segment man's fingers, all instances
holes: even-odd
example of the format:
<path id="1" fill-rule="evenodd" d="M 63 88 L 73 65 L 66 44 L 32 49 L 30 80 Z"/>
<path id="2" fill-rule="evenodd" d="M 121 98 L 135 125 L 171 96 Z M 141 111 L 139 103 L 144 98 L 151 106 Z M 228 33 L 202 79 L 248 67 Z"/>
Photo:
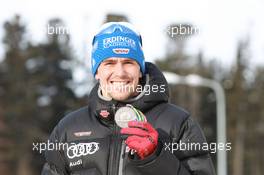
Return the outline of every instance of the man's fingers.
<path id="1" fill-rule="evenodd" d="M 122 128 L 120 132 L 121 134 L 134 135 L 141 136 L 142 137 L 149 136 L 149 133 L 148 132 L 138 128 Z"/>
<path id="2" fill-rule="evenodd" d="M 151 144 L 150 141 L 147 140 L 146 137 L 132 136 L 130 136 L 126 141 L 126 143 L 130 149 L 135 150 L 136 150 L 137 155 L 139 155 L 142 160 L 145 156 L 146 155 L 150 152 L 151 152 L 149 148 L 149 144 Z"/>
<path id="3" fill-rule="evenodd" d="M 132 135 L 134 136 L 129 136 L 126 141 L 126 143 L 129 147 L 131 144 L 132 142 L 134 146 L 140 146 L 141 143 L 145 141 L 145 138 L 138 136 Z M 139 143 L 135 145 L 135 142 Z M 135 147 L 133 148 L 130 149 L 136 149 L 137 150 Z"/>
<path id="4" fill-rule="evenodd" d="M 132 121 L 131 121 L 129 122 L 128 123 L 128 127 L 133 128 L 140 128 L 144 130 L 146 130 L 152 132 L 155 130 L 152 126 L 152 125 L 147 122 Z"/>

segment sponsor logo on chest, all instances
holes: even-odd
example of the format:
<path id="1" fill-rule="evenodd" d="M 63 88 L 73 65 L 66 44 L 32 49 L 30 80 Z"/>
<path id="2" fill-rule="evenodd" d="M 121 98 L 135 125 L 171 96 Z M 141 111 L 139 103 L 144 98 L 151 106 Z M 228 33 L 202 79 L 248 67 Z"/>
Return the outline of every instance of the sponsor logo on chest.
<path id="1" fill-rule="evenodd" d="M 68 166 L 72 167 L 80 165 L 82 165 L 82 160 L 80 159 L 74 162 L 70 162 L 70 165 Z"/>
<path id="2" fill-rule="evenodd" d="M 92 155 L 92 154 L 96 153 L 99 149 L 99 143 L 95 142 L 91 142 L 89 143 L 81 143 L 75 144 L 71 146 L 67 149 L 67 156 L 69 159 L 78 158 L 82 156 Z"/>

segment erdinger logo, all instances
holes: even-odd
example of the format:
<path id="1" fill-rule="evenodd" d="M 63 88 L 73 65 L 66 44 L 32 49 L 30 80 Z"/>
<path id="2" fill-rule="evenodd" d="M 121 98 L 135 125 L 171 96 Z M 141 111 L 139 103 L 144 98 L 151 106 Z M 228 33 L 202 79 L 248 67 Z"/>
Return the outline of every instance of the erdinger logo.
<path id="1" fill-rule="evenodd" d="M 93 154 L 99 150 L 99 143 L 93 142 L 89 142 L 91 143 L 81 143 L 70 146 L 67 151 L 67 155 L 69 159 L 72 159 L 78 157 L 85 156 L 91 154 Z"/>
<path id="2" fill-rule="evenodd" d="M 113 36 L 115 37 L 111 37 L 103 39 L 103 47 L 106 48 L 119 46 L 120 47 L 127 47 L 131 48 L 136 49 L 136 43 L 132 38 L 121 36 Z"/>
<path id="3" fill-rule="evenodd" d="M 129 49 L 121 48 L 115 48 L 117 49 L 113 49 L 113 52 L 117 54 L 128 54 L 129 53 Z"/>

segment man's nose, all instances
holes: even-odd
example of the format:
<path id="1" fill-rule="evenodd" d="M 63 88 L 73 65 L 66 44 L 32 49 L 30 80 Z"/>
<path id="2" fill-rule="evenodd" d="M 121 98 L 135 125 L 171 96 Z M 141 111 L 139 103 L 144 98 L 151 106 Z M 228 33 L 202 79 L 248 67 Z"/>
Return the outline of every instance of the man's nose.
<path id="1" fill-rule="evenodd" d="M 115 74 L 119 76 L 121 76 L 125 75 L 126 70 L 125 69 L 123 64 L 121 63 L 117 63 L 115 69 Z"/>

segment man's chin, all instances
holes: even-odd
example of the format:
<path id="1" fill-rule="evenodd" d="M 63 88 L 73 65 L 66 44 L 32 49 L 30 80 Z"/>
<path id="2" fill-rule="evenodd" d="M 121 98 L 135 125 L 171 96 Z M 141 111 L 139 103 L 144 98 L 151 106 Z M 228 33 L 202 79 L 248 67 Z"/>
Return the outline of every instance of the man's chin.
<path id="1" fill-rule="evenodd" d="M 111 97 L 115 100 L 120 101 L 124 101 L 130 98 L 131 95 L 129 94 L 125 94 L 120 93 L 116 94 L 111 94 Z"/>

